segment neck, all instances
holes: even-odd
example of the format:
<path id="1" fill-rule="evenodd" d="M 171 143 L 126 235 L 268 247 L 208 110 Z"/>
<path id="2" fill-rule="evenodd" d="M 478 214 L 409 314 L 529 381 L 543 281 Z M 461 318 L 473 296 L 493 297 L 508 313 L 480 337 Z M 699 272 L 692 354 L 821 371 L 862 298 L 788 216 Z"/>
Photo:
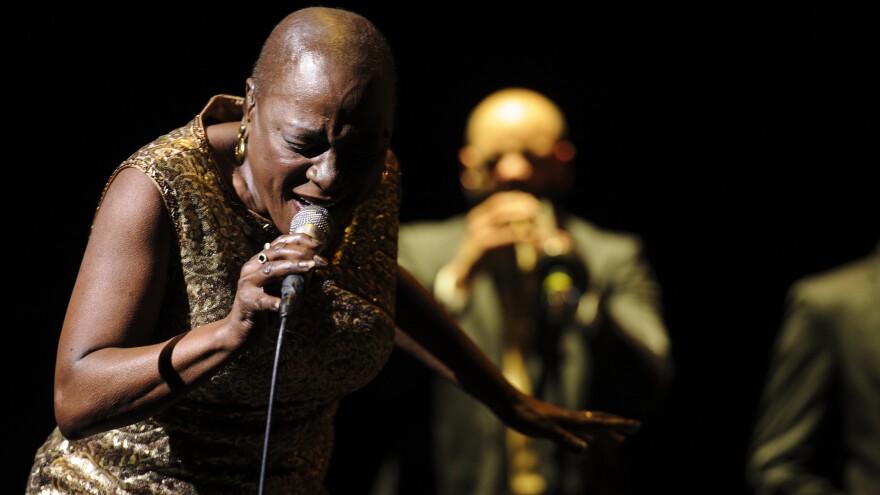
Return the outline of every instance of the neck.
<path id="1" fill-rule="evenodd" d="M 234 150 L 238 140 L 238 130 L 240 122 L 236 121 L 212 125 L 205 128 L 209 148 L 219 170 L 222 179 L 248 209 L 256 212 L 254 201 L 247 184 L 247 178 L 243 176 L 242 166 L 236 162 Z"/>

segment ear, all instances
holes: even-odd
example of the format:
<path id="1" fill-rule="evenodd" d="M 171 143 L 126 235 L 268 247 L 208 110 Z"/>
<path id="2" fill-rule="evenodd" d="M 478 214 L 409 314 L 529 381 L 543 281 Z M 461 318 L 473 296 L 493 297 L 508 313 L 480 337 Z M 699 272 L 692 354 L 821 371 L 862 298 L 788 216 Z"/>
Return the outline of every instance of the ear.
<path id="1" fill-rule="evenodd" d="M 246 122 L 250 122 L 253 110 L 255 106 L 255 95 L 254 91 L 255 85 L 253 77 L 249 77 L 246 81 L 246 85 L 243 112 L 244 110 L 244 118 Z"/>
<path id="2" fill-rule="evenodd" d="M 574 160 L 576 153 L 576 149 L 573 143 L 569 140 L 561 139 L 554 145 L 553 152 L 554 157 L 559 161 L 564 163 L 571 162 Z"/>
<path id="3" fill-rule="evenodd" d="M 484 164 L 482 153 L 474 145 L 466 145 L 459 149 L 458 157 L 461 165 L 460 176 L 460 183 L 466 195 L 473 199 L 479 197 L 484 194 L 489 182 L 488 174 Z"/>
<path id="4" fill-rule="evenodd" d="M 574 162 L 576 151 L 574 144 L 570 141 L 563 139 L 555 144 L 552 151 L 556 164 L 554 174 L 553 187 L 555 196 L 561 198 L 567 195 L 571 190 L 574 184 L 576 172 Z"/>
<path id="5" fill-rule="evenodd" d="M 460 164 L 460 181 L 462 186 L 467 190 L 472 190 L 480 186 L 481 182 L 477 177 L 481 160 L 478 149 L 471 145 L 465 145 L 459 149 L 458 157 Z"/>
<path id="6" fill-rule="evenodd" d="M 458 157 L 461 164 L 465 169 L 472 169 L 482 165 L 482 156 L 478 149 L 472 145 L 466 145 L 459 149 Z"/>

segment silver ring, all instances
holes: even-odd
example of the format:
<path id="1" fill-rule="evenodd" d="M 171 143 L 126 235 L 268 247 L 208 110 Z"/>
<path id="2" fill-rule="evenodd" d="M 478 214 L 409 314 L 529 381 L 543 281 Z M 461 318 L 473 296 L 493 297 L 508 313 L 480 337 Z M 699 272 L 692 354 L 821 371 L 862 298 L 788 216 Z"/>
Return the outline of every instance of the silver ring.
<path id="1" fill-rule="evenodd" d="M 267 256 L 264 252 L 260 252 L 257 258 L 257 260 L 260 264 L 264 264 L 268 261 L 268 257 Z"/>

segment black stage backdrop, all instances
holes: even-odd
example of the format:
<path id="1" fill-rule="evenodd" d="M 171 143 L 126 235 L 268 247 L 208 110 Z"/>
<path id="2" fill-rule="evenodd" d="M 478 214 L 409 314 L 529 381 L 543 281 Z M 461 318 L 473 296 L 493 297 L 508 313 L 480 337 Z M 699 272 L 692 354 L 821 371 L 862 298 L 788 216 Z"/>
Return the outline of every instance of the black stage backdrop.
<path id="1" fill-rule="evenodd" d="M 878 91 L 875 6 L 845 2 L 675 5 L 658 2 L 596 2 L 602 6 L 550 1 L 514 8 L 434 3 L 392 8 L 366 2 L 326 2 L 366 14 L 386 33 L 396 54 L 400 77 L 398 123 L 393 143 L 403 166 L 404 195 L 401 219 L 440 218 L 465 208 L 458 188 L 456 155 L 467 113 L 481 97 L 503 86 L 527 86 L 548 94 L 567 111 L 580 166 L 569 208 L 605 227 L 640 233 L 661 283 L 677 369 L 676 384 L 662 415 L 629 441 L 640 475 L 631 481 L 633 493 L 746 493 L 743 477 L 744 454 L 772 340 L 779 326 L 785 289 L 796 278 L 868 253 L 880 239 L 878 216 Z M 306 5 L 262 6 L 253 3 L 219 10 L 156 3 L 128 5 L 108 8 L 67 5 L 39 10 L 26 6 L 9 20 L 19 34 L 6 40 L 7 114 L 7 211 L 23 223 L 7 222 L 7 340 L 8 430 L 13 438 L 4 494 L 22 491 L 34 451 L 53 427 L 52 381 L 56 342 L 98 197 L 111 170 L 140 146 L 191 119 L 214 93 L 240 94 L 263 39 L 288 10 Z"/>

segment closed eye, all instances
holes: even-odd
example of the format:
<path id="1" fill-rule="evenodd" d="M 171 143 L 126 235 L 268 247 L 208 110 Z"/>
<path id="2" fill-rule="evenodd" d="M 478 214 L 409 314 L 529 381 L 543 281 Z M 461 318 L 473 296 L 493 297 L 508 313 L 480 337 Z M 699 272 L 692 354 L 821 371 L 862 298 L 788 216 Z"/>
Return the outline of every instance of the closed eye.
<path id="1" fill-rule="evenodd" d="M 308 158 L 313 158 L 323 153 L 326 149 L 326 145 L 306 144 L 289 141 L 285 141 L 289 149 L 302 156 Z"/>

